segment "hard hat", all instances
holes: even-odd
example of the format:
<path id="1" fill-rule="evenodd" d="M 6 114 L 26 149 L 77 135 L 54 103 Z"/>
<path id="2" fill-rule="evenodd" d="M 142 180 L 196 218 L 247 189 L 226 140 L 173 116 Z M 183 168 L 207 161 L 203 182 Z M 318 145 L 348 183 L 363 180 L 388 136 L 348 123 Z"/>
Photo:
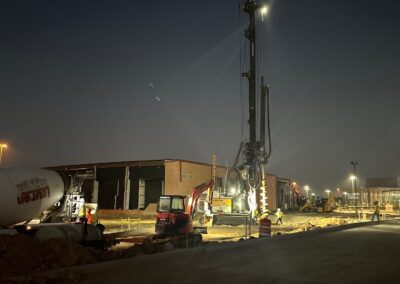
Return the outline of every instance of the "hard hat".
<path id="1" fill-rule="evenodd" d="M 280 211 L 282 209 L 278 208 L 277 207 L 277 211 Z"/>

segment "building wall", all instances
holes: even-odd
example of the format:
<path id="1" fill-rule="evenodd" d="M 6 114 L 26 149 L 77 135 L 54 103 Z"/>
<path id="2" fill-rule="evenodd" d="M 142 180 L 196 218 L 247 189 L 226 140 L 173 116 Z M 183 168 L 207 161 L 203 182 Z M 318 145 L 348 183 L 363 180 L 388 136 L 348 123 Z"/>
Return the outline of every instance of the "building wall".
<path id="1" fill-rule="evenodd" d="M 210 180 L 212 172 L 212 165 L 207 165 L 182 161 L 167 161 L 165 164 L 165 194 L 178 195 L 190 195 L 191 191 L 194 187 L 199 185 Z M 217 178 L 225 178 L 225 169 L 221 167 L 217 167 L 216 174 Z"/>
<path id="2" fill-rule="evenodd" d="M 366 188 L 376 188 L 381 187 L 392 188 L 396 188 L 400 187 L 400 177 L 372 177 L 366 179 Z"/>
<path id="3" fill-rule="evenodd" d="M 374 206 L 374 202 L 378 202 L 379 206 L 384 206 L 388 204 L 393 205 L 393 208 L 398 209 L 400 208 L 400 187 L 395 188 L 391 187 L 390 188 L 386 187 L 374 187 L 361 190 L 361 198 L 363 206 Z"/>
<path id="4" fill-rule="evenodd" d="M 145 179 L 145 203 L 146 207 L 150 203 L 155 203 L 161 194 L 190 195 L 192 189 L 197 186 L 210 180 L 212 175 L 212 165 L 210 165 L 187 161 L 173 160 L 155 160 L 153 161 L 125 162 L 101 164 L 93 164 L 70 166 L 63 166 L 54 168 L 70 174 L 81 171 L 82 168 L 92 170 L 97 166 L 97 173 L 93 179 L 84 182 L 83 190 L 85 195 L 85 200 L 90 201 L 95 198 L 102 209 L 138 209 L 139 178 Z M 277 177 L 273 175 L 267 175 L 267 184 L 268 210 L 275 210 L 282 205 L 278 206 L 277 185 Z M 217 182 L 216 189 L 223 188 L 226 171 L 226 167 L 216 167 Z M 93 182 L 98 183 L 98 189 L 95 194 L 93 191 L 94 186 Z M 129 167 L 129 176 L 125 175 Z"/>
<path id="5" fill-rule="evenodd" d="M 206 165 L 181 161 L 165 162 L 165 194 L 185 195 L 188 196 L 194 187 L 210 180 L 212 167 L 210 165 Z M 278 208 L 277 191 L 277 177 L 273 175 L 267 175 L 267 190 L 268 204 L 267 208 L 274 211 Z M 222 180 L 222 184 L 225 177 L 226 169 L 222 167 L 217 167 L 216 176 Z"/>

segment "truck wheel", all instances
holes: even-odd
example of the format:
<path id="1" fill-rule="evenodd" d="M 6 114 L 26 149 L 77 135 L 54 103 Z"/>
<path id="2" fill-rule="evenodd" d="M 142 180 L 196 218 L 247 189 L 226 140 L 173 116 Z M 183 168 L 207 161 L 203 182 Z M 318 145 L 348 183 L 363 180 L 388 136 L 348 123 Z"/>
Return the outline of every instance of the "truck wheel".
<path id="1" fill-rule="evenodd" d="M 324 211 L 325 210 L 321 207 L 318 207 L 317 210 L 318 213 L 323 213 Z"/>

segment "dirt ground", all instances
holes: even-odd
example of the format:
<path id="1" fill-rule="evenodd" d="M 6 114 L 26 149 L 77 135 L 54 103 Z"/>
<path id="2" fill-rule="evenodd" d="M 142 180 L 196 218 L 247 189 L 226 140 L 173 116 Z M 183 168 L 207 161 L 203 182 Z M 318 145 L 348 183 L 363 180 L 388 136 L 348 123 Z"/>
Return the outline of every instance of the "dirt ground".
<path id="1" fill-rule="evenodd" d="M 129 221 L 118 218 L 102 219 L 102 224 L 106 226 L 105 237 L 110 238 L 119 238 L 120 243 L 109 250 L 103 252 L 83 247 L 76 243 L 59 239 L 50 240 L 42 242 L 36 239 L 25 236 L 0 236 L 0 277 L 11 277 L 22 274 L 33 275 L 38 272 L 79 265 L 137 256 L 146 253 L 141 249 L 141 245 L 147 236 L 154 234 L 155 219 L 152 215 L 141 218 L 129 217 L 133 219 Z M 354 218 L 350 218 L 349 214 L 331 213 L 327 214 L 307 213 L 296 213 L 285 213 L 282 225 L 275 225 L 276 218 L 271 215 L 272 227 L 272 235 L 301 232 L 329 226 L 336 226 L 360 221 Z M 216 225 L 208 229 L 208 234 L 203 234 L 203 245 L 209 245 L 224 242 L 234 242 L 245 237 L 246 229 L 244 225 L 233 226 L 223 225 Z M 258 225 L 253 225 L 252 230 L 252 237 L 258 238 Z M 43 283 L 39 278 L 37 282 L 32 278 L 29 283 Z M 65 283 L 79 283 L 74 280 Z"/>
<path id="2" fill-rule="evenodd" d="M 272 222 L 272 235 L 281 234 L 294 233 L 317 229 L 329 226 L 335 226 L 352 223 L 359 222 L 353 214 L 337 213 L 326 213 L 322 214 L 316 213 L 307 213 L 289 212 L 284 215 L 283 220 L 283 224 L 275 225 L 276 221 L 276 217 L 272 215 L 270 218 Z M 141 220 L 140 224 L 135 223 L 129 228 L 127 224 L 121 224 L 121 221 L 117 219 L 103 219 L 102 222 L 106 227 L 105 233 L 111 236 L 121 237 L 122 242 L 113 249 L 122 249 L 131 246 L 136 242 L 141 242 L 144 237 L 154 234 L 155 218 L 148 218 Z M 234 226 L 224 225 L 215 225 L 207 229 L 208 233 L 203 235 L 203 241 L 212 243 L 219 242 L 236 241 L 246 236 L 246 227 L 243 225 Z M 258 237 L 258 224 L 251 226 L 252 237 Z"/>
<path id="3" fill-rule="evenodd" d="M 273 235 L 280 234 L 296 233 L 330 226 L 335 226 L 357 222 L 360 222 L 353 218 L 332 213 L 323 214 L 313 213 L 290 213 L 284 215 L 283 224 L 276 225 L 276 216 L 271 216 L 270 218 L 272 222 L 271 230 Z M 204 241 L 214 241 L 218 242 L 227 241 L 233 241 L 245 237 L 246 233 L 246 229 L 244 225 L 238 226 L 226 226 L 223 225 L 219 226 L 215 226 L 208 229 L 208 234 L 203 237 Z M 258 237 L 258 223 L 251 228 L 253 238 L 254 237 Z"/>

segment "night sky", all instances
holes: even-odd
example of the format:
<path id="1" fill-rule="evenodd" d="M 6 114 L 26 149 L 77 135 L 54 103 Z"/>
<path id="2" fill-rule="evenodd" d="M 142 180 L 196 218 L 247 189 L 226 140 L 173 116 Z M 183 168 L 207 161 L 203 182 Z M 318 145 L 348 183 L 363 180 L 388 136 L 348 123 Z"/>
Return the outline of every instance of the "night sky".
<path id="1" fill-rule="evenodd" d="M 4 0 L 0 2 L 0 141 L 10 144 L 3 157 L 3 166 L 50 166 L 82 163 L 171 158 L 210 162 L 213 152 L 217 155 L 218 164 L 232 163 L 242 136 L 248 129 L 242 129 L 242 96 L 247 94 L 247 81 L 240 77 L 241 72 L 247 71 L 243 30 L 246 26 L 247 15 L 238 11 L 239 0 L 77 1 L 26 1 Z M 358 160 L 359 179 L 371 176 L 400 176 L 400 1 L 378 0 L 275 0 L 263 22 L 259 22 L 259 75 L 263 74 L 271 88 L 271 123 L 273 148 L 268 172 L 309 184 L 313 191 L 322 192 L 325 188 L 350 187 L 351 160 Z"/>

